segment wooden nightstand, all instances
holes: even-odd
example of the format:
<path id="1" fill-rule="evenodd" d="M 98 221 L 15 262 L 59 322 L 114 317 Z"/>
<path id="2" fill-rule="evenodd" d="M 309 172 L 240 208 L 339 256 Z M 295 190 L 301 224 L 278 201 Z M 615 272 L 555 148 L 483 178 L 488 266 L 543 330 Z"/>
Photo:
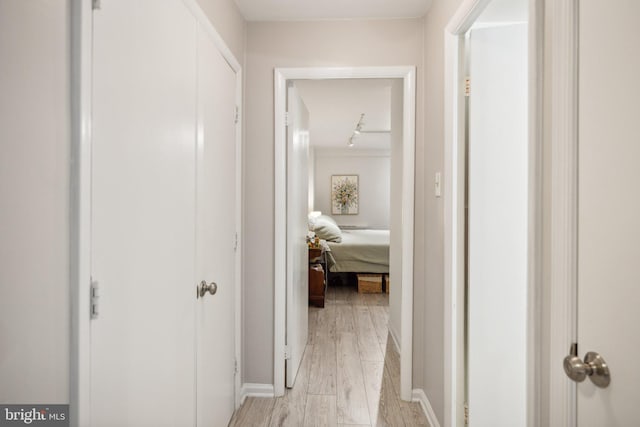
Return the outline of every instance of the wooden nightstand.
<path id="1" fill-rule="evenodd" d="M 326 287 L 327 286 L 325 273 L 326 267 L 326 254 L 322 249 L 319 248 L 315 249 L 309 249 L 309 304 L 319 307 L 324 307 L 325 303 Z"/>

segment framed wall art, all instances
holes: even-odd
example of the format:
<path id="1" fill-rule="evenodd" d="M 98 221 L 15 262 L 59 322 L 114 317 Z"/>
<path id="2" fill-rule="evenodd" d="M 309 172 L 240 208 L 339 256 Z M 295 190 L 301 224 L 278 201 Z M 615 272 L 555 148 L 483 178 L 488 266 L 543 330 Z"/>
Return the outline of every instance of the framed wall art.
<path id="1" fill-rule="evenodd" d="M 332 215 L 353 215 L 358 214 L 359 208 L 359 179 L 358 175 L 331 175 L 331 195 Z"/>

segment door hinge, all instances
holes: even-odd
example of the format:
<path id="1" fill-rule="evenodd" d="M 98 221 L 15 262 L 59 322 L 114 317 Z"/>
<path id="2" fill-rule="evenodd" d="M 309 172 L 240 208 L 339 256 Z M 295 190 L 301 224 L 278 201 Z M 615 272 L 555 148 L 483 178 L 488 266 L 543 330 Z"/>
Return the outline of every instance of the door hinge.
<path id="1" fill-rule="evenodd" d="M 464 423 L 465 425 L 469 425 L 469 407 L 468 403 L 465 402 L 464 407 Z"/>
<path id="2" fill-rule="evenodd" d="M 290 126 L 290 115 L 288 111 L 286 112 L 285 113 L 285 125 L 286 127 Z"/>
<path id="3" fill-rule="evenodd" d="M 235 235 L 234 250 L 235 251 L 237 251 L 239 239 L 238 238 L 238 234 L 236 231 Z"/>
<path id="4" fill-rule="evenodd" d="M 95 319 L 99 317 L 99 284 L 97 281 L 91 280 L 90 291 L 90 315 L 91 319 Z"/>
<path id="5" fill-rule="evenodd" d="M 238 373 L 238 363 L 237 359 L 234 359 L 234 375 L 237 375 Z"/>
<path id="6" fill-rule="evenodd" d="M 470 95 L 470 77 L 466 77 L 468 78 L 465 78 L 465 87 L 464 89 L 465 97 L 469 97 Z"/>
<path id="7" fill-rule="evenodd" d="M 237 124 L 238 124 L 239 120 L 239 108 L 237 105 L 235 108 L 235 112 L 234 123 Z"/>
<path id="8" fill-rule="evenodd" d="M 288 345 L 286 345 L 285 348 L 284 356 L 285 360 L 289 360 L 291 359 L 291 355 L 290 346 Z"/>
<path id="9" fill-rule="evenodd" d="M 92 0 L 92 10 L 100 10 L 101 8 L 101 0 Z"/>

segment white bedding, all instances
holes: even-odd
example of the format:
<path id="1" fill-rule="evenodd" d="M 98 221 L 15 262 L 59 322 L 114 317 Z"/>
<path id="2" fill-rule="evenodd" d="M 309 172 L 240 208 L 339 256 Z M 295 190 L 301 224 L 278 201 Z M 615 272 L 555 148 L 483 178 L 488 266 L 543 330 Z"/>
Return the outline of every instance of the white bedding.
<path id="1" fill-rule="evenodd" d="M 327 253 L 327 257 L 329 266 L 329 271 L 334 272 L 382 273 L 389 273 L 389 244 L 390 238 L 389 230 L 354 229 L 349 230 L 342 230 L 342 242 L 338 243 L 332 242 L 327 242 L 330 249 Z"/>

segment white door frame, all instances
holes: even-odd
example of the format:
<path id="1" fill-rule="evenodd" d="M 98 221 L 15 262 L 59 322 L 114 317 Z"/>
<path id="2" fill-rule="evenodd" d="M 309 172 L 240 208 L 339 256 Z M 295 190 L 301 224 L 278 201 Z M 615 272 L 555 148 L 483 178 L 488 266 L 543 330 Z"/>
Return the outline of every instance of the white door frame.
<path id="1" fill-rule="evenodd" d="M 463 425 L 464 421 L 464 280 L 464 199 L 465 186 L 464 163 L 464 82 L 464 36 L 491 0 L 464 0 L 445 28 L 445 179 L 445 233 L 444 248 L 445 288 L 444 351 L 445 371 L 444 394 L 445 404 L 444 427 L 455 427 Z M 541 403 L 539 386 L 541 373 L 538 368 L 542 359 L 541 336 L 541 279 L 542 185 L 543 49 L 544 21 L 543 1 L 539 0 L 529 0 L 529 195 L 527 315 L 527 426 L 538 426 Z"/>
<path id="2" fill-rule="evenodd" d="M 93 0 L 71 0 L 71 98 L 72 118 L 71 127 L 70 224 L 70 276 L 71 326 L 70 349 L 70 420 L 73 427 L 90 425 L 91 416 L 90 409 L 91 398 L 90 376 L 91 342 L 89 305 L 91 276 L 91 168 L 92 146 L 92 64 Z M 209 34 L 222 55 L 236 74 L 236 104 L 238 108 L 238 119 L 236 137 L 236 229 L 238 234 L 235 271 L 236 276 L 235 309 L 235 354 L 238 370 L 235 380 L 235 408 L 240 406 L 241 372 L 242 314 L 241 310 L 243 249 L 240 243 L 242 239 L 242 93 L 242 67 L 195 0 L 181 0 L 196 19 L 199 27 Z M 194 145 L 196 131 L 194 122 Z"/>
<path id="3" fill-rule="evenodd" d="M 578 230 L 578 117 L 579 64 L 578 57 L 579 35 L 579 0 L 561 0 L 547 3 L 553 39 L 551 45 L 551 196 L 551 234 L 550 327 L 551 331 L 549 354 L 549 425 L 573 427 L 577 426 L 577 384 L 567 378 L 562 368 L 562 360 L 568 355 L 571 343 L 577 342 Z"/>
<path id="4" fill-rule="evenodd" d="M 414 210 L 415 129 L 416 71 L 414 66 L 399 66 L 397 67 L 355 67 L 333 68 L 321 67 L 299 68 L 276 68 L 274 73 L 275 95 L 275 204 L 274 279 L 275 286 L 274 309 L 274 396 L 284 396 L 285 384 L 286 288 L 286 179 L 286 127 L 285 123 L 286 101 L 286 84 L 288 80 L 346 79 L 351 78 L 403 78 L 403 132 L 402 219 L 402 280 L 401 303 L 402 307 L 401 322 L 401 398 L 408 401 L 412 400 L 413 278 Z"/>

